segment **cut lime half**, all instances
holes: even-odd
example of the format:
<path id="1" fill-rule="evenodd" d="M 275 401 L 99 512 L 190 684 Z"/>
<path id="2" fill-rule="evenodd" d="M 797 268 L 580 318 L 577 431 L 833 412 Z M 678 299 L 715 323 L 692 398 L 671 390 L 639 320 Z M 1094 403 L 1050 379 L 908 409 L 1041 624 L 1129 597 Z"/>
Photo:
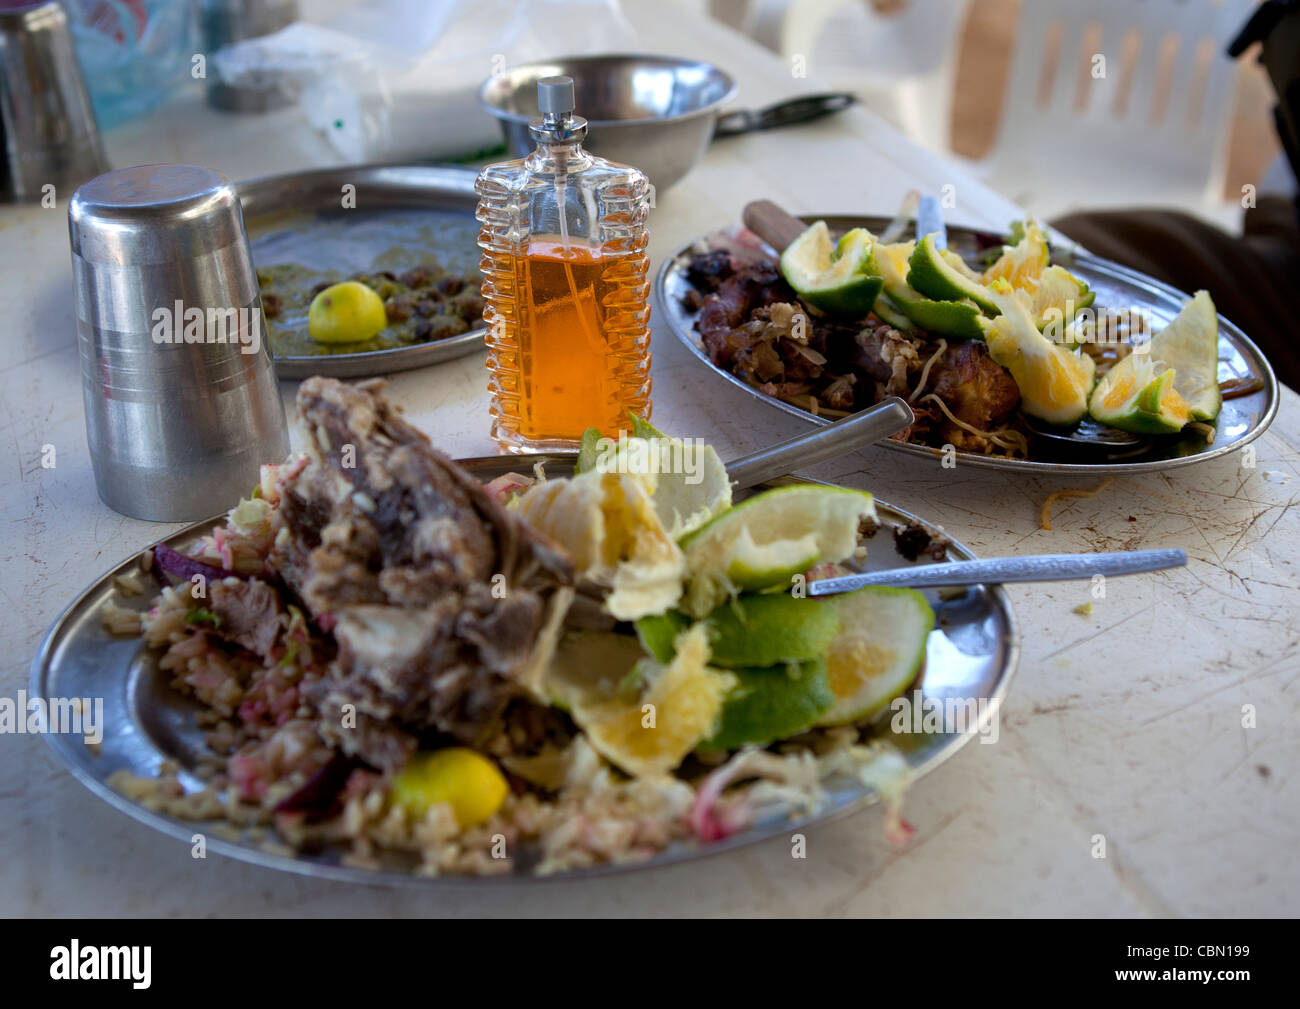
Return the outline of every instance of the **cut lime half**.
<path id="1" fill-rule="evenodd" d="M 1201 290 L 1166 328 L 1121 360 L 1100 380 L 1089 401 L 1089 413 L 1097 420 L 1119 429 L 1148 434 L 1175 433 L 1191 420 L 1213 420 L 1221 408 L 1221 396 L 1217 381 L 1218 340 L 1217 313 L 1208 293 Z"/>
<path id="2" fill-rule="evenodd" d="M 1090 400 L 1089 412 L 1095 420 L 1121 430 L 1144 434 L 1170 434 L 1179 432 L 1191 418 L 1188 405 L 1175 388 L 1175 369 L 1169 369 L 1157 375 L 1153 362 L 1143 356 L 1130 355 L 1125 361 L 1135 362 L 1121 370 L 1118 366 L 1100 380 Z"/>
<path id="3" fill-rule="evenodd" d="M 912 589 L 875 586 L 833 597 L 840 616 L 840 630 L 827 651 L 827 682 L 836 699 L 834 706 L 818 719 L 819 725 L 834 725 L 858 722 L 873 717 L 914 680 L 925 659 L 928 636 L 934 626 L 935 614 L 922 594 Z"/>
<path id="4" fill-rule="evenodd" d="M 916 245 L 909 258 L 908 283 L 919 292 L 935 300 L 970 300 L 986 313 L 996 315 L 1000 310 L 979 278 L 960 268 L 957 264 L 964 266 L 959 257 L 947 250 L 939 250 L 935 244 L 933 234 L 926 234 Z"/>
<path id="5" fill-rule="evenodd" d="M 838 244 L 833 245 L 825 221 L 818 221 L 792 242 L 780 257 L 781 274 L 802 299 L 820 310 L 839 317 L 860 319 L 869 314 L 881 289 L 882 280 L 864 271 L 871 241 L 871 235 L 863 229 L 854 229 L 843 236 Z"/>
<path id="6" fill-rule="evenodd" d="M 1174 386 L 1187 402 L 1191 417 L 1196 420 L 1208 421 L 1217 417 L 1223 402 L 1217 379 L 1218 357 L 1218 322 L 1216 308 L 1208 292 L 1200 290 L 1187 304 L 1176 318 L 1150 341 L 1149 355 L 1158 367 L 1174 368 L 1178 374 Z"/>
<path id="7" fill-rule="evenodd" d="M 687 591 L 681 609 L 695 617 L 705 617 L 725 600 L 741 591 L 791 585 L 792 578 L 819 563 L 834 563 L 849 557 L 857 547 L 860 520 L 876 516 L 871 494 L 847 488 L 817 485 L 800 485 L 776 488 L 760 493 L 721 513 L 681 542 L 686 558 Z"/>

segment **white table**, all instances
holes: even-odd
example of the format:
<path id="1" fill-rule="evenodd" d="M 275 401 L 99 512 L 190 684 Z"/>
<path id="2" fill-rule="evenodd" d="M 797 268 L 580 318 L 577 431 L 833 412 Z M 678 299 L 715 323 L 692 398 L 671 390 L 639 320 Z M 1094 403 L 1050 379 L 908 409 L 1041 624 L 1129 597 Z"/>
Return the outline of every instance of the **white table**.
<path id="1" fill-rule="evenodd" d="M 1088 617 L 1072 611 L 1089 597 L 1086 582 L 1009 589 L 1024 634 L 1023 653 L 995 745 L 972 745 L 913 788 L 904 810 L 917 835 L 903 851 L 885 843 L 878 810 L 811 831 L 806 860 L 793 860 L 783 839 L 655 873 L 582 883 L 419 892 L 350 887 L 280 874 L 222 858 L 193 861 L 188 847 L 138 825 L 91 796 L 55 763 L 44 742 L 31 736 L 0 736 L 0 913 L 39 915 L 416 915 L 420 914 L 879 915 L 990 914 L 1129 915 L 1296 914 L 1300 804 L 1294 794 L 1300 737 L 1295 731 L 1300 647 L 1297 495 L 1300 490 L 1300 402 L 1288 389 L 1276 424 L 1259 443 L 1256 468 L 1243 469 L 1238 456 L 1172 473 L 1120 479 L 1098 497 L 1057 505 L 1054 532 L 1039 531 L 1039 507 L 1050 492 L 1089 483 L 940 466 L 876 448 L 809 472 L 863 488 L 939 523 L 981 554 L 1183 546 L 1193 560 L 1180 572 L 1114 580 Z M 55 209 L 0 208 L 0 320 L 0 432 L 7 457 L 0 468 L 0 600 L 9 615 L 0 628 L 0 697 L 26 685 L 30 658 L 49 624 L 70 599 L 103 570 L 172 529 L 117 516 L 96 498 L 85 442 L 66 233 L 66 192 Z M 1001 228 L 1017 213 L 1012 204 L 903 140 L 864 111 L 854 111 L 808 127 L 719 142 L 686 181 L 660 196 L 651 220 L 654 259 L 697 234 L 735 221 L 744 201 L 765 195 L 796 211 L 892 213 L 907 188 L 956 185 L 955 221 Z M 253 119 L 221 116 L 190 95 L 147 121 L 106 136 L 115 165 L 177 159 L 211 165 L 238 179 L 335 162 L 320 140 L 305 134 L 291 112 Z M 804 424 L 717 380 L 655 324 L 655 418 L 680 435 L 707 437 L 727 458 L 799 432 Z M 490 453 L 483 359 L 478 356 L 393 378 L 391 389 L 415 423 L 453 456 Z M 646 48 L 711 58 L 734 70 L 747 106 L 805 90 L 773 56 L 718 26 L 692 20 L 667 35 L 647 24 Z M 1107 837 L 1107 858 L 1091 857 L 1095 834 Z M 1257 728 L 1241 727 L 1245 704 L 1255 705 Z M 41 468 L 44 445 L 56 446 L 56 467 Z"/>

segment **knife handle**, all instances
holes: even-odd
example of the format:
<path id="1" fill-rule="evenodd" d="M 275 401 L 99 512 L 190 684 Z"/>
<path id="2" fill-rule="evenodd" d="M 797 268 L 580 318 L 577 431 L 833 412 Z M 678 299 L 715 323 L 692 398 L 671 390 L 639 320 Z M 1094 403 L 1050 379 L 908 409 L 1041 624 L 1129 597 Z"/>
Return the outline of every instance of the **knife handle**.
<path id="1" fill-rule="evenodd" d="M 742 220 L 745 226 L 779 253 L 782 251 L 807 229 L 807 225 L 770 200 L 757 200 L 747 204 L 742 213 Z"/>

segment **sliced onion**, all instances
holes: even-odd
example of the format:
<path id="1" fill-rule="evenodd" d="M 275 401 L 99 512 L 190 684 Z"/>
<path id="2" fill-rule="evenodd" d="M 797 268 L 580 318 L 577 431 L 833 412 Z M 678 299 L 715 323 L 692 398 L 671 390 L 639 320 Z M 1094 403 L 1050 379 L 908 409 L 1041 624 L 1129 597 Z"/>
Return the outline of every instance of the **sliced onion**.
<path id="1" fill-rule="evenodd" d="M 152 548 L 154 561 L 161 570 L 187 581 L 191 581 L 195 575 L 200 575 L 208 582 L 229 577 L 239 577 L 236 572 L 204 563 L 174 550 L 162 543 L 158 543 Z"/>

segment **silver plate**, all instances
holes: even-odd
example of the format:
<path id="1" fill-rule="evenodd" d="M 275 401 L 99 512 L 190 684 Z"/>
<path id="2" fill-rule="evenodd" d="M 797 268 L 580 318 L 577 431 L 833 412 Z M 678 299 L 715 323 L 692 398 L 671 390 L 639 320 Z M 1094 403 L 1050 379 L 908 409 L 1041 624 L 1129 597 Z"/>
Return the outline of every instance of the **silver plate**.
<path id="1" fill-rule="evenodd" d="M 345 273 L 368 270 L 378 256 L 394 247 L 393 235 L 412 230 L 400 222 L 400 216 L 432 212 L 455 213 L 476 229 L 473 214 L 478 200 L 473 187 L 476 171 L 446 166 L 361 165 L 270 177 L 237 185 L 256 266 L 275 265 L 261 260 L 272 247 L 276 262 L 299 262 L 321 269 L 337 269 Z M 481 328 L 443 340 L 369 352 L 281 357 L 274 358 L 278 377 L 298 380 L 317 374 L 340 378 L 355 378 L 386 374 L 440 363 L 484 350 L 486 330 Z M 355 186 L 355 208 L 341 210 L 342 186 Z M 348 236 L 347 244 L 330 240 L 346 225 Z"/>
<path id="2" fill-rule="evenodd" d="M 1274 372 L 1259 348 L 1235 325 L 1219 316 L 1220 380 L 1250 374 L 1262 379 L 1263 388 L 1247 396 L 1226 400 L 1216 423 L 1216 439 L 1208 445 L 1200 435 L 1151 439 L 1149 449 L 1128 459 L 1081 446 L 1078 451 L 1044 458 L 1014 459 L 957 451 L 959 464 L 1002 470 L 1047 473 L 1127 474 L 1165 470 L 1214 459 L 1240 449 L 1260 436 L 1275 418 L 1281 396 Z M 1156 325 L 1168 324 L 1180 311 L 1189 296 L 1166 284 L 1133 270 L 1081 251 L 1056 249 L 1053 260 L 1069 268 L 1095 291 L 1097 307 L 1141 310 Z M 673 334 L 704 364 L 727 381 L 783 411 L 819 425 L 831 422 L 762 392 L 712 363 L 694 331 L 695 316 L 682 302 L 691 287 L 685 271 L 691 252 L 704 238 L 681 247 L 662 264 L 656 279 L 658 307 Z M 968 228 L 948 227 L 949 247 L 969 260 L 982 251 L 1002 243 L 1006 237 Z M 804 214 L 805 221 L 825 220 L 833 234 L 860 226 L 879 233 L 890 223 L 888 218 Z M 886 439 L 877 444 L 894 451 L 937 460 L 943 458 L 940 449 Z"/>
<path id="3" fill-rule="evenodd" d="M 121 768 L 140 776 L 155 776 L 163 759 L 178 760 L 186 789 L 198 790 L 203 783 L 191 773 L 206 745 L 194 721 L 200 705 L 170 689 L 167 675 L 157 670 L 155 653 L 138 638 L 109 635 L 102 627 L 102 609 L 110 602 L 136 610 L 146 609 L 162 584 L 153 580 L 143 595 L 127 596 L 115 585 L 115 577 L 138 569 L 138 553 L 106 573 L 78 597 L 53 624 L 32 663 L 32 697 L 104 697 L 104 736 L 97 755 L 76 736 L 45 734 L 59 759 L 96 795 L 133 818 L 187 844 L 203 825 L 149 810 L 111 788 L 106 780 Z M 933 589 L 925 592 L 939 619 L 928 643 L 926 666 L 917 685 L 927 698 L 971 698 L 999 705 L 1010 684 L 1019 654 L 1019 635 L 1008 598 L 1000 587 L 977 586 L 944 600 Z M 662 865 L 721 852 L 854 812 L 876 802 L 879 796 L 856 782 L 831 780 L 829 805 L 817 816 L 793 819 L 777 817 L 731 838 L 714 843 L 678 842 L 648 861 L 622 865 L 605 865 L 544 877 L 531 876 L 522 857 L 513 876 L 468 877 L 475 883 L 585 877 Z M 230 840 L 208 832 L 209 849 L 251 863 L 305 875 L 352 882 L 428 886 L 468 879 L 457 875 L 431 879 L 411 874 L 409 863 L 394 855 L 378 870 L 343 865 L 339 850 L 289 856 L 264 850 L 251 840 Z M 891 735 L 886 722 L 875 731 L 899 747 L 915 777 L 926 773 L 955 754 L 978 730 L 968 725 L 965 732 Z M 908 512 L 877 501 L 882 528 L 868 543 L 867 571 L 909 564 L 896 552 L 889 528 L 915 520 Z M 518 458 L 492 457 L 460 461 L 484 482 L 519 467 Z M 210 529 L 216 518 L 186 528 L 162 541 L 178 550 Z M 571 472 L 574 456 L 534 456 L 555 476 Z M 972 552 L 954 541 L 946 551 L 949 560 L 972 559 Z M 792 477 L 773 484 L 796 482 Z"/>

